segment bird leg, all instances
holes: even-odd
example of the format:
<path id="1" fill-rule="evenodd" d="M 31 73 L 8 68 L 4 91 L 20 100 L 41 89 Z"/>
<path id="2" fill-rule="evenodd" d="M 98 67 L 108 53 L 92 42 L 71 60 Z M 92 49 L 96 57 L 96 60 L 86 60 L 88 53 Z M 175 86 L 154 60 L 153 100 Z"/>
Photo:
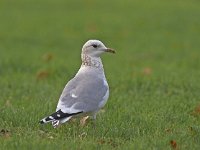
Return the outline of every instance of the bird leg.
<path id="1" fill-rule="evenodd" d="M 80 120 L 80 125 L 83 126 L 86 124 L 86 120 L 90 117 L 88 116 L 84 117 Z"/>
<path id="2" fill-rule="evenodd" d="M 91 119 L 93 119 L 92 123 L 94 130 L 96 127 L 96 116 L 97 112 L 93 113 L 93 115 L 91 117 Z"/>

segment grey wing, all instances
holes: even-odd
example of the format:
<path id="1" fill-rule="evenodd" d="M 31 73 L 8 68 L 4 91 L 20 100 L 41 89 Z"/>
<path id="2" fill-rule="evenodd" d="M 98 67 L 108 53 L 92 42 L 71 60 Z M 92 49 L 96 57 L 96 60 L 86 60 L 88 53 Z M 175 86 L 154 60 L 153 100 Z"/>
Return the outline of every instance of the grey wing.
<path id="1" fill-rule="evenodd" d="M 68 82 L 63 91 L 59 100 L 58 107 L 57 105 L 57 110 L 61 109 L 63 112 L 70 113 L 74 113 L 82 111 L 85 112 L 91 112 L 96 111 L 99 109 L 99 105 L 104 101 L 104 97 L 108 91 L 109 89 L 108 85 L 106 84 L 105 83 L 104 79 L 96 77 L 97 76 L 85 76 L 81 75 L 83 76 L 77 76 Z"/>

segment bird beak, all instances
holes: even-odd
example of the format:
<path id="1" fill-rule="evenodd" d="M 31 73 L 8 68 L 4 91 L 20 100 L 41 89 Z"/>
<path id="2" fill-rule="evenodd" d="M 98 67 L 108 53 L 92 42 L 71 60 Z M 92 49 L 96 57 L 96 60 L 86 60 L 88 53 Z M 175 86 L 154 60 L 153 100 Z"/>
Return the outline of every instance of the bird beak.
<path id="1" fill-rule="evenodd" d="M 116 53 L 115 50 L 110 48 L 106 48 L 105 51 L 105 52 Z"/>

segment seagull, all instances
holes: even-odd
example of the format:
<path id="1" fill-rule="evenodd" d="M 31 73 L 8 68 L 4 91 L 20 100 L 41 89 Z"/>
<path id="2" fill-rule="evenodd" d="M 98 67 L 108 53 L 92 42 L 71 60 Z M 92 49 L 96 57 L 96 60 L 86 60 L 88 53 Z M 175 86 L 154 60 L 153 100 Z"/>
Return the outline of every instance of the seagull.
<path id="1" fill-rule="evenodd" d="M 107 48 L 100 40 L 88 40 L 83 46 L 81 55 L 82 63 L 80 68 L 75 76 L 68 82 L 63 90 L 58 102 L 57 107 L 55 112 L 48 116 L 40 120 L 40 124 L 43 124 L 51 122 L 54 128 L 58 127 L 59 125 L 68 121 L 72 118 L 79 116 L 84 116 L 86 121 L 87 117 L 88 118 L 96 119 L 96 115 L 99 110 L 105 105 L 109 97 L 109 88 L 104 72 L 102 61 L 100 55 L 106 52 L 115 53 L 115 49 Z"/>

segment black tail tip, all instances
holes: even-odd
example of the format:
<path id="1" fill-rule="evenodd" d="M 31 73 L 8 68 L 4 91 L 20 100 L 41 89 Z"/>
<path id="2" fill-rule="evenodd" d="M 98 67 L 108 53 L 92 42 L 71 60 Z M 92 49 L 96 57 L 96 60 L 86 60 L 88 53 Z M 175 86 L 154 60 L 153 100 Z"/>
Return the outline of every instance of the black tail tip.
<path id="1" fill-rule="evenodd" d="M 40 119 L 39 124 L 44 124 L 44 122 L 45 121 L 41 120 Z"/>

